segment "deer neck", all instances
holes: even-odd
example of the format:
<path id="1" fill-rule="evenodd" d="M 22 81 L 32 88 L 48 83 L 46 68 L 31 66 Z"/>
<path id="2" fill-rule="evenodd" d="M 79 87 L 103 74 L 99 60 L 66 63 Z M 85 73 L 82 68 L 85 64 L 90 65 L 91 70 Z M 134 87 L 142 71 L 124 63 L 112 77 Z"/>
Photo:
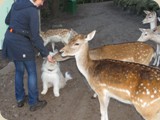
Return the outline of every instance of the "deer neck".
<path id="1" fill-rule="evenodd" d="M 160 44 L 160 33 L 155 33 L 151 36 L 151 40 L 159 44 Z"/>
<path id="2" fill-rule="evenodd" d="M 155 19 L 154 21 L 150 23 L 150 28 L 151 30 L 155 30 L 157 26 L 157 20 Z"/>
<path id="3" fill-rule="evenodd" d="M 87 43 L 83 45 L 83 50 L 82 48 L 76 56 L 75 54 L 76 63 L 79 70 L 85 77 L 87 80 L 88 77 L 89 72 L 88 74 L 89 71 L 87 70 L 91 67 L 92 61 L 89 56 L 89 48 L 88 43 Z"/>

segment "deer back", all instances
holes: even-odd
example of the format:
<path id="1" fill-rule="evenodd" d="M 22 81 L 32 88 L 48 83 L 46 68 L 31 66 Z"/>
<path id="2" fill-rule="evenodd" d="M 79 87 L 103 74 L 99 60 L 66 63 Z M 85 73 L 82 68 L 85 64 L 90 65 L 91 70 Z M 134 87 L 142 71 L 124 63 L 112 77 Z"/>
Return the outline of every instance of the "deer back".
<path id="1" fill-rule="evenodd" d="M 97 48 L 91 49 L 89 51 L 89 55 L 93 60 L 108 59 L 120 60 L 123 61 L 134 62 L 142 64 L 149 65 L 150 61 L 151 61 L 154 54 L 154 50 L 150 45 L 140 42 L 132 42 L 130 43 L 124 43 L 109 45 L 105 45 Z M 72 58 L 70 57 L 63 57 L 59 54 L 61 53 L 57 53 L 54 57 L 55 60 L 59 61 L 63 61 Z"/>
<path id="2" fill-rule="evenodd" d="M 151 104 L 155 99 L 160 98 L 160 70 L 155 68 L 146 66 L 144 65 L 133 63 L 119 61 L 113 60 L 100 60 L 98 61 L 94 61 L 94 64 L 88 69 L 90 78 L 89 81 L 90 84 L 94 90 L 100 92 L 100 91 L 103 93 L 108 90 L 111 95 L 111 97 L 118 98 L 116 97 L 123 99 L 123 100 L 132 102 L 143 106 L 147 106 Z"/>
<path id="3" fill-rule="evenodd" d="M 124 61 L 140 63 L 142 64 L 149 65 L 150 62 L 152 58 L 154 53 L 154 49 L 149 45 L 141 42 L 133 42 L 129 43 L 123 43 L 110 45 L 106 45 L 98 48 L 92 49 L 89 52 L 89 56 L 90 54 L 91 59 L 95 60 L 102 59 L 109 59 L 120 60 Z"/>

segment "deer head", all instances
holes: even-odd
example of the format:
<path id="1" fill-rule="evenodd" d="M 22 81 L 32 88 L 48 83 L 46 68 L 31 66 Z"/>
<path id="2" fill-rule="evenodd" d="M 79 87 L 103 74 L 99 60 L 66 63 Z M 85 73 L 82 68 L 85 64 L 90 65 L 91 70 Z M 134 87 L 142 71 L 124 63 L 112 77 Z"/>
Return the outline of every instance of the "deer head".
<path id="1" fill-rule="evenodd" d="M 61 54 L 63 57 L 68 56 L 78 56 L 79 53 L 81 49 L 80 48 L 85 45 L 85 43 L 92 39 L 94 36 L 96 32 L 95 30 L 91 32 L 91 33 L 86 36 L 79 34 L 77 35 L 73 38 L 72 38 L 68 44 L 69 45 L 67 45 L 62 49 L 59 51 L 63 53 Z"/>
<path id="2" fill-rule="evenodd" d="M 144 10 L 144 12 L 146 15 L 146 16 L 142 22 L 144 23 L 142 24 L 150 23 L 156 21 L 157 23 L 157 16 L 155 11 L 150 11 Z"/>
<path id="3" fill-rule="evenodd" d="M 151 39 L 153 32 L 151 29 L 146 29 L 140 28 L 138 29 L 142 32 L 141 35 L 137 41 L 139 41 L 144 42 L 149 40 L 150 39 Z"/>

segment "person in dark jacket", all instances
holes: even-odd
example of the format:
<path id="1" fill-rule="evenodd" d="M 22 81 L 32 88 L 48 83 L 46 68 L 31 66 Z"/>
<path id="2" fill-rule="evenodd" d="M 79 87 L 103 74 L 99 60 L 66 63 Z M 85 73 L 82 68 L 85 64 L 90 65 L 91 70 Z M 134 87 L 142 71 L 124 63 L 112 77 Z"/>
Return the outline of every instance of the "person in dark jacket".
<path id="1" fill-rule="evenodd" d="M 17 0 L 17 1 L 13 3 L 11 9 L 8 14 L 6 18 L 5 23 L 9 26 L 5 34 L 5 35 L 2 52 L 3 57 L 13 61 L 15 65 L 15 94 L 17 102 L 17 106 L 19 107 L 23 107 L 26 100 L 26 98 L 30 106 L 30 111 L 34 111 L 45 106 L 46 106 L 47 102 L 44 100 L 39 100 L 38 96 L 39 96 L 37 84 L 37 75 L 35 58 L 35 54 L 34 47 L 35 47 L 39 50 L 42 57 L 47 57 L 50 62 L 55 62 L 52 60 L 52 56 L 49 55 L 49 51 L 44 47 L 42 38 L 40 37 L 39 32 L 39 24 L 38 7 L 42 5 L 43 5 L 44 0 Z M 28 95 L 25 94 L 24 86 L 23 81 L 24 72 L 25 68 L 28 74 Z"/>

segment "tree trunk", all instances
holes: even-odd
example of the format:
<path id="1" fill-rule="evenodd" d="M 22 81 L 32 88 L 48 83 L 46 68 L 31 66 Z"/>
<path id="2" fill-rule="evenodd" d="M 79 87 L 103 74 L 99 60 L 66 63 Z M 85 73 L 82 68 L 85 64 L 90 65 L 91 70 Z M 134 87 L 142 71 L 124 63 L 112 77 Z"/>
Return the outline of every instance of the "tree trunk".
<path id="1" fill-rule="evenodd" d="M 53 0 L 52 3 L 52 14 L 55 18 L 56 17 L 59 15 L 59 0 Z"/>

